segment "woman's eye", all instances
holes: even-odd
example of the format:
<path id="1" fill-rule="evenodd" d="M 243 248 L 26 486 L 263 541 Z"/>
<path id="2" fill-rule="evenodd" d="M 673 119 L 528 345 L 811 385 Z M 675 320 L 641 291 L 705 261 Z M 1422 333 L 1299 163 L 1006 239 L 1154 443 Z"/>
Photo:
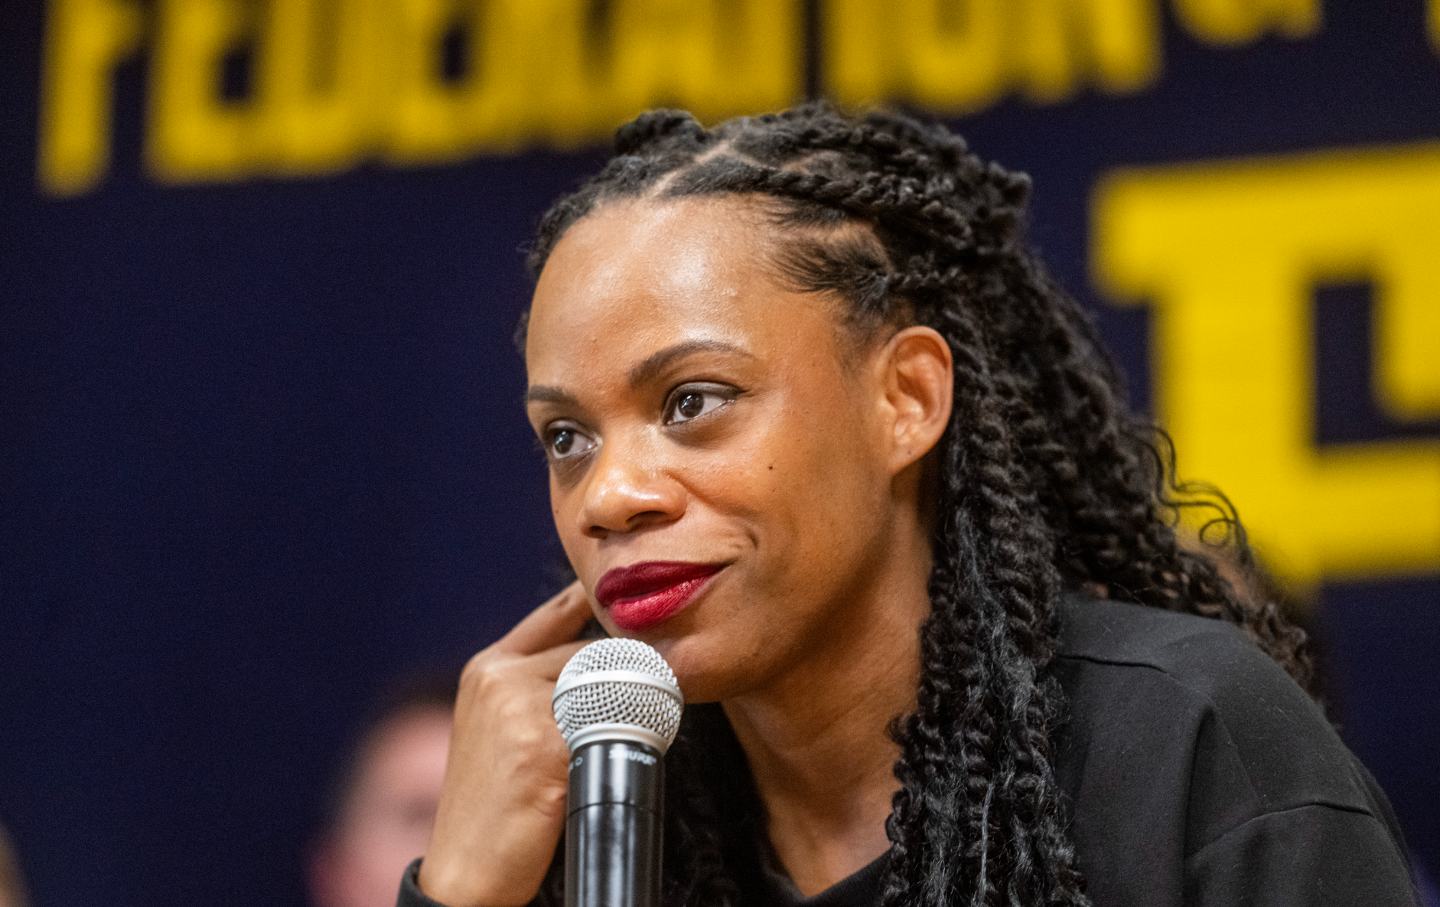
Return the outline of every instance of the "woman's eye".
<path id="1" fill-rule="evenodd" d="M 585 453 L 594 447 L 593 439 L 571 426 L 558 426 L 548 430 L 546 438 L 547 452 L 552 459 L 560 460 Z"/>
<path id="2" fill-rule="evenodd" d="M 678 389 L 671 397 L 664 415 L 666 424 L 684 423 L 705 415 L 733 401 L 737 393 L 731 389 L 690 387 Z"/>

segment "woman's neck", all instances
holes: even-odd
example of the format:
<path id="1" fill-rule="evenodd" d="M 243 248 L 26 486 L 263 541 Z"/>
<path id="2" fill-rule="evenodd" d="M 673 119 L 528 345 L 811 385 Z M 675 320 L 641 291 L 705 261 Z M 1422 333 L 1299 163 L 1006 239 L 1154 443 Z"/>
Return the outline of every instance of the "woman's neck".
<path id="1" fill-rule="evenodd" d="M 765 813 L 771 844 L 798 889 L 806 896 L 824 889 L 875 859 L 889 847 L 884 826 L 897 785 L 892 769 L 900 750 L 887 733 L 891 720 L 914 709 L 920 663 L 918 627 L 930 611 L 927 587 L 930 553 L 923 537 L 895 543 L 886 568 L 841 611 L 852 618 L 827 635 L 827 643 L 762 692 L 725 701 L 725 711 L 748 760 Z"/>

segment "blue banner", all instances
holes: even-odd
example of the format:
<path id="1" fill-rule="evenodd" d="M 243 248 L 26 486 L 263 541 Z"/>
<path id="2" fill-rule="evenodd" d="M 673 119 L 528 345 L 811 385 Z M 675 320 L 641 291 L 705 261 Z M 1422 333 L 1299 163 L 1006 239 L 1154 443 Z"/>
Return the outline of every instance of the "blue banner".
<path id="1" fill-rule="evenodd" d="M 378 689 L 421 664 L 453 670 L 552 590 L 562 557 L 548 521 L 544 467 L 519 405 L 525 375 L 509 338 L 530 292 L 519 251 L 548 202 L 597 166 L 613 126 L 649 105 L 686 106 L 705 119 L 778 108 L 821 93 L 848 104 L 892 103 L 953 122 L 979 152 L 1035 177 L 1033 238 L 1063 284 L 1092 307 L 1131 380 L 1133 396 L 1175 435 L 1181 476 L 1210 480 L 1230 492 L 1264 560 L 1319 639 L 1329 702 L 1348 740 L 1388 789 L 1418 858 L 1440 870 L 1435 754 L 1440 746 L 1440 215 L 1440 0 L 152 0 L 18 0 L 0 11 L 0 444 L 0 821 L 11 829 L 37 905 L 301 904 L 300 850 L 333 758 Z"/>

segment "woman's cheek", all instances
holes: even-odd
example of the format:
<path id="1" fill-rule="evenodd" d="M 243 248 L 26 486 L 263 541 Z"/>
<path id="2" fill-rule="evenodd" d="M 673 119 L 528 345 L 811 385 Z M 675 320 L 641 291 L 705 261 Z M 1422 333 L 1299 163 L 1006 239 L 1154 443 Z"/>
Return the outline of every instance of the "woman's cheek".
<path id="1" fill-rule="evenodd" d="M 578 577 L 584 582 L 588 579 L 592 582 L 594 578 L 590 570 L 588 560 L 593 551 L 593 545 L 587 544 L 587 538 L 581 533 L 575 530 L 576 519 L 574 510 L 568 498 L 555 496 L 552 485 L 552 515 L 559 539 L 568 561 Z"/>

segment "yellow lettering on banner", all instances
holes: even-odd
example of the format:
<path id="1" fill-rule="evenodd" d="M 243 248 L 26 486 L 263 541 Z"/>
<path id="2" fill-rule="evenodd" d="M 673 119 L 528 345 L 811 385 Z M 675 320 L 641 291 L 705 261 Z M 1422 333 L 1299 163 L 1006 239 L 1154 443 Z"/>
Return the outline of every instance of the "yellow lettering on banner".
<path id="1" fill-rule="evenodd" d="M 596 54 L 586 27 L 588 5 L 582 0 L 491 0 L 483 3 L 448 0 L 403 0 L 395 5 L 403 14 L 391 52 L 395 58 L 394 105 L 388 147 L 389 158 L 403 164 L 453 160 L 480 150 L 499 152 L 517 150 L 524 141 L 546 136 L 562 146 L 593 138 L 612 125 L 609 110 L 597 109 L 593 58 Z M 462 26 L 466 43 L 461 77 L 451 83 L 442 73 L 442 42 L 449 29 Z"/>
<path id="2" fill-rule="evenodd" d="M 891 97 L 893 85 L 891 61 L 897 56 L 891 46 L 893 36 L 890 26 L 895 15 L 882 15 L 878 5 L 870 0 L 827 0 L 820 15 L 820 39 L 823 68 L 821 79 L 827 95 L 843 105 L 856 107 L 875 104 Z"/>
<path id="3" fill-rule="evenodd" d="M 146 151 L 147 162 L 157 178 L 169 182 L 236 179 L 251 171 L 253 126 L 249 110 L 241 103 L 227 102 L 222 96 L 222 61 L 251 35 L 251 10 L 233 0 L 160 0 L 149 92 L 150 120 Z"/>
<path id="4" fill-rule="evenodd" d="M 285 0 L 268 4 L 258 55 L 259 143 L 265 159 L 281 173 L 308 174 L 338 170 L 358 161 L 371 147 L 372 119 L 383 104 L 386 56 L 382 40 L 383 18 L 375 0 Z"/>
<path id="5" fill-rule="evenodd" d="M 720 0 L 615 0 L 611 7 L 606 94 L 614 121 L 623 120 L 652 105 L 685 106 L 705 121 L 735 114 L 783 107 L 800 97 L 803 78 L 799 7 L 793 0 L 747 0 L 725 3 Z"/>
<path id="6" fill-rule="evenodd" d="M 1082 10 L 1093 51 L 1098 81 L 1102 88 L 1113 93 L 1125 93 L 1137 91 L 1150 85 L 1159 77 L 1161 69 L 1161 30 L 1158 6 L 1146 0 L 1090 0 L 1076 7 Z"/>
<path id="7" fill-rule="evenodd" d="M 955 114 L 974 110 L 993 102 L 1005 89 L 1006 17 L 1001 0 L 902 0 L 886 13 L 895 20 L 899 68 L 905 82 L 907 96 L 942 113 Z"/>
<path id="8" fill-rule="evenodd" d="M 1156 12 L 1152 0 L 1020 0 L 1007 6 L 1019 17 L 1015 30 L 1015 77 L 1035 101 L 1056 102 L 1072 95 L 1092 79 L 1112 93 L 1132 92 L 1149 84 L 1158 74 L 1160 66 L 1160 42 Z"/>
<path id="9" fill-rule="evenodd" d="M 461 156 L 465 150 L 462 134 L 465 120 L 482 111 L 483 95 L 478 96 L 477 87 L 485 84 L 472 69 L 460 84 L 446 83 L 442 67 L 443 40 L 450 29 L 468 24 L 472 63 L 476 20 L 482 15 L 478 4 L 468 4 L 468 13 L 452 0 L 397 0 L 389 5 L 394 18 L 389 49 L 393 61 L 392 118 L 388 149 L 393 160 L 404 164 L 449 160 Z"/>
<path id="10" fill-rule="evenodd" d="M 1158 412 L 1175 440 L 1184 472 L 1216 481 L 1232 495 L 1268 563 L 1295 583 L 1440 569 L 1440 439 L 1314 446 L 1313 288 L 1317 282 L 1367 277 L 1376 282 L 1377 393 L 1401 413 L 1434 413 L 1440 385 L 1440 335 L 1434 314 L 1440 243 L 1440 146 L 1411 149 L 1304 156 L 1266 162 L 1180 167 L 1118 174 L 1104 181 L 1095 200 L 1095 273 L 1100 285 L 1127 302 L 1145 298 L 1154 306 L 1153 362 Z"/>
<path id="11" fill-rule="evenodd" d="M 49 3 L 44 42 L 37 168 L 38 181 L 45 190 L 65 196 L 88 192 L 98 184 L 108 166 L 112 128 L 112 72 L 118 63 L 135 52 L 142 34 L 142 16 L 134 3 L 111 0 L 59 0 Z"/>
<path id="12" fill-rule="evenodd" d="M 1176 17 L 1196 37 L 1215 44 L 1235 46 L 1250 42 L 1272 32 L 1291 39 L 1310 37 L 1318 33 L 1322 22 L 1321 0 L 1175 0 Z"/>
<path id="13" fill-rule="evenodd" d="M 1152 0 L 900 0 L 887 7 L 869 0 L 829 0 L 823 22 L 825 82 L 831 94 L 846 103 L 863 104 L 895 98 L 913 101 L 944 114 L 961 114 L 981 109 L 1016 87 L 1042 103 L 1063 100 L 1093 81 L 1111 93 L 1133 92 L 1153 82 L 1160 70 L 1159 19 Z"/>
<path id="14" fill-rule="evenodd" d="M 1083 57 L 1083 51 L 1072 38 L 1070 16 L 1071 0 L 1012 0 L 1018 19 L 1013 51 L 1019 79 L 1034 100 L 1044 103 L 1056 102 L 1073 94 L 1085 77 L 1089 61 Z"/>
<path id="15" fill-rule="evenodd" d="M 1375 388 L 1378 399 L 1389 414 L 1400 420 L 1417 420 L 1440 417 L 1440 215 L 1434 207 L 1426 210 L 1410 208 L 1411 221 L 1393 226 L 1393 239 L 1373 263 L 1379 282 L 1378 315 L 1374 334 Z M 1402 191 L 1408 186 L 1425 187 L 1425 199 L 1440 200 L 1440 155 L 1409 173 L 1396 172 L 1390 185 Z M 1400 199 L 1392 199 L 1398 209 Z"/>
<path id="16" fill-rule="evenodd" d="M 608 111 L 597 108 L 595 62 L 596 53 L 587 28 L 588 0 L 489 0 L 481 70 L 492 83 L 488 90 L 499 95 L 493 108 L 502 112 L 474 131 L 476 142 L 487 149 L 517 148 L 524 139 L 546 137 L 560 147 L 571 147 L 604 134 L 612 125 Z"/>
<path id="17" fill-rule="evenodd" d="M 724 83 L 718 81 L 720 18 L 715 0 L 615 0 L 611 12 L 609 66 L 609 98 L 620 117 L 657 103 L 714 110 Z"/>
<path id="18" fill-rule="evenodd" d="M 736 8 L 737 19 L 732 19 L 738 29 L 732 26 L 719 36 L 723 50 L 720 61 L 722 68 L 716 79 L 733 83 L 733 92 L 724 98 L 721 107 L 707 114 L 712 117 L 779 109 L 793 104 L 804 97 L 805 65 L 805 41 L 803 29 L 803 4 L 790 0 L 743 0 Z"/>

